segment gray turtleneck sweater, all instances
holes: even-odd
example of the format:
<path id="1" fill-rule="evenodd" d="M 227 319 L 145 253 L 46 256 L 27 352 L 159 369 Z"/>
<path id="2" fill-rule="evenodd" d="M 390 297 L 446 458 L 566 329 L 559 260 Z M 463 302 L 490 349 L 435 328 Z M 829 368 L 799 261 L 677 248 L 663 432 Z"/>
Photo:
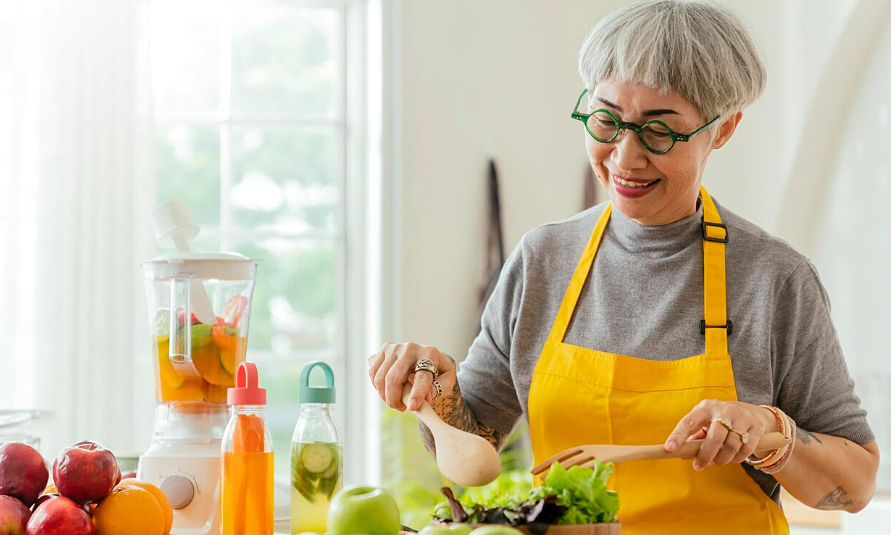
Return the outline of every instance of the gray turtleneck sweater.
<path id="1" fill-rule="evenodd" d="M 830 315 L 829 299 L 811 262 L 788 245 L 717 204 L 730 238 L 726 251 L 727 307 L 734 331 L 728 340 L 738 398 L 745 403 L 778 405 L 804 430 L 843 437 L 862 445 L 874 439 L 850 377 Z M 677 360 L 704 353 L 704 338 L 698 330 L 703 314 L 703 267 L 700 208 L 694 215 L 666 226 L 641 226 L 614 209 L 565 339 L 568 344 L 651 360 Z M 543 225 L 527 233 L 509 258 L 482 318 L 482 329 L 461 365 L 458 377 L 465 400 L 481 422 L 507 435 L 522 416 L 528 418 L 528 396 L 534 368 L 580 256 L 605 205 L 599 205 L 564 221 Z M 745 469 L 769 496 L 778 501 L 779 489 L 775 479 L 744 464 Z"/>

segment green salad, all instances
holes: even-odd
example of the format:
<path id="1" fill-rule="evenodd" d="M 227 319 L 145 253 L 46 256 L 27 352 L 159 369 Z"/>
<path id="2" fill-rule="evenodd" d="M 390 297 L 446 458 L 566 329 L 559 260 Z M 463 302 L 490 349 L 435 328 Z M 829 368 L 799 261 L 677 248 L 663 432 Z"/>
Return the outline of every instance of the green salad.
<path id="1" fill-rule="evenodd" d="M 440 522 L 484 523 L 518 525 L 588 524 L 616 522 L 619 503 L 617 493 L 606 488 L 607 481 L 613 472 L 613 465 L 609 463 L 598 463 L 592 468 L 574 466 L 567 470 L 558 463 L 553 463 L 542 485 L 532 487 L 531 481 L 526 475 L 518 473 L 504 474 L 487 486 L 467 489 L 456 499 L 449 488 L 441 489 L 449 501 L 436 507 L 432 520 Z"/>

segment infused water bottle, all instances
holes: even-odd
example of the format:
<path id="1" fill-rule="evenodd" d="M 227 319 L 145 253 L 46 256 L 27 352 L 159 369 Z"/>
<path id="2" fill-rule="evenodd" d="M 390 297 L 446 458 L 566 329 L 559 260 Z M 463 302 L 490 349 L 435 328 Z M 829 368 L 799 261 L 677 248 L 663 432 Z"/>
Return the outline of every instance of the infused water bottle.
<path id="1" fill-rule="evenodd" d="M 335 399 L 334 377 L 331 369 L 325 362 L 315 361 L 308 364 L 302 371 L 299 388 L 299 397 L 301 412 L 293 435 L 291 447 L 291 506 L 290 513 L 292 534 L 307 532 L 325 533 L 327 529 L 327 516 L 332 496 L 342 487 L 343 469 L 342 446 L 331 412 Z M 325 377 L 325 387 L 309 386 L 310 373 L 316 368 L 321 368 Z"/>
<path id="2" fill-rule="evenodd" d="M 228 389 L 228 403 L 231 415 L 222 440 L 220 504 L 221 508 L 221 535 L 274 535 L 274 471 L 272 439 L 263 415 L 266 399 L 266 389 L 259 388 L 257 366 L 251 362 L 242 362 L 236 371 L 236 387 Z"/>

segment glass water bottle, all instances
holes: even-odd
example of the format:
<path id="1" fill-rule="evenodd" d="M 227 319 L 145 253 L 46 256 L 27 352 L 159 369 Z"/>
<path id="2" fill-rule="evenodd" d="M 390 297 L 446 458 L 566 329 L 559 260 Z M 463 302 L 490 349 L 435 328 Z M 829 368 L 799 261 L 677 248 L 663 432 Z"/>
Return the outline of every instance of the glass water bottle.
<path id="1" fill-rule="evenodd" d="M 335 402 L 334 376 L 330 367 L 324 362 L 316 361 L 307 365 L 301 373 L 299 396 L 301 413 L 294 431 L 291 447 L 291 534 L 307 532 L 325 533 L 327 529 L 327 516 L 332 496 L 342 487 L 343 471 L 342 445 L 331 411 Z M 309 385 L 310 373 L 317 367 L 323 370 L 325 377 L 325 387 L 314 387 Z"/>
<path id="2" fill-rule="evenodd" d="M 228 390 L 228 403 L 231 407 L 231 416 L 222 439 L 221 480 L 220 502 L 221 508 L 221 535 L 274 535 L 274 477 L 273 442 L 263 414 L 266 402 L 266 390 L 258 387 L 258 373 L 255 363 L 245 361 L 239 365 L 236 375 L 236 387 Z"/>

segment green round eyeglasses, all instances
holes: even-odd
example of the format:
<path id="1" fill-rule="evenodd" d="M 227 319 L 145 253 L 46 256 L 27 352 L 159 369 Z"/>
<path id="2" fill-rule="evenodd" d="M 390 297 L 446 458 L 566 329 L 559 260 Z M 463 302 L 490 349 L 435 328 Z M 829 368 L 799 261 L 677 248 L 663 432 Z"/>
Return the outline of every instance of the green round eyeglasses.
<path id="1" fill-rule="evenodd" d="M 716 117 L 690 134 L 683 134 L 675 132 L 663 122 L 658 120 L 649 121 L 641 125 L 620 120 L 610 111 L 606 109 L 599 109 L 587 114 L 581 113 L 577 110 L 589 89 L 584 89 L 580 95 L 570 117 L 584 123 L 589 134 L 597 141 L 603 143 L 609 143 L 614 141 L 626 130 L 632 130 L 636 132 L 643 146 L 652 153 L 661 155 L 666 153 L 672 149 L 676 142 L 687 142 L 710 127 L 720 116 Z"/>

